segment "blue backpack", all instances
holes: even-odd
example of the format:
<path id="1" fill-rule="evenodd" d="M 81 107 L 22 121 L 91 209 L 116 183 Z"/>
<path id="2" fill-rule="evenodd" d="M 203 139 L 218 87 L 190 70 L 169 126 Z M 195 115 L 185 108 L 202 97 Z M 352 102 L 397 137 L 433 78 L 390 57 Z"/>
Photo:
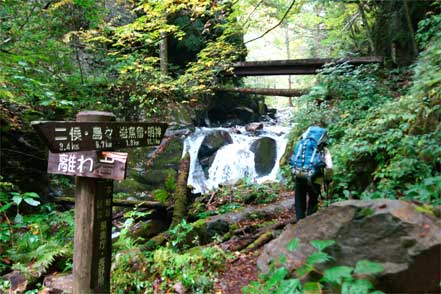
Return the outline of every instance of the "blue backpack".
<path id="1" fill-rule="evenodd" d="M 325 161 L 323 148 L 326 142 L 326 130 L 320 127 L 314 126 L 310 126 L 303 134 L 300 140 L 296 145 L 294 152 L 289 163 L 291 167 L 291 173 L 294 178 L 306 179 L 311 184 L 314 179 L 322 173 L 324 167 L 326 166 Z"/>

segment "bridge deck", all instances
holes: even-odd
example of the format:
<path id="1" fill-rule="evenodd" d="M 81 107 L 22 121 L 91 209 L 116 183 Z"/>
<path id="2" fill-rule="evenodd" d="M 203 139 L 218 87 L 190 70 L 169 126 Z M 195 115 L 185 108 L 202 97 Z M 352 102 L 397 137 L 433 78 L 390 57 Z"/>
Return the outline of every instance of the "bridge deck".
<path id="1" fill-rule="evenodd" d="M 357 65 L 375 63 L 382 63 L 385 59 L 380 56 L 370 56 L 368 57 L 362 57 L 338 59 L 326 58 L 303 59 L 287 60 L 256 61 L 248 62 L 241 62 L 233 64 L 233 73 L 225 73 L 225 75 L 248 76 L 281 75 L 309 75 L 314 74 L 326 64 L 331 62 L 340 63 L 346 62 L 352 65 Z"/>

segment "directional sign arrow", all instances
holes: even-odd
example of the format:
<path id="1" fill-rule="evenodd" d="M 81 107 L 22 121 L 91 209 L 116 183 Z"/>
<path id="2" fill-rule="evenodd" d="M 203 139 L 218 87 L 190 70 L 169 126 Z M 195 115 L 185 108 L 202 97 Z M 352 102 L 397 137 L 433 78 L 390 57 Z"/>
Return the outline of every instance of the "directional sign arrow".
<path id="1" fill-rule="evenodd" d="M 95 150 L 112 150 L 120 148 L 129 148 L 159 145 L 163 137 L 168 126 L 166 123 L 123 122 L 77 122 L 55 121 L 36 121 L 31 123 L 33 127 L 45 141 L 51 152 L 56 153 Z"/>

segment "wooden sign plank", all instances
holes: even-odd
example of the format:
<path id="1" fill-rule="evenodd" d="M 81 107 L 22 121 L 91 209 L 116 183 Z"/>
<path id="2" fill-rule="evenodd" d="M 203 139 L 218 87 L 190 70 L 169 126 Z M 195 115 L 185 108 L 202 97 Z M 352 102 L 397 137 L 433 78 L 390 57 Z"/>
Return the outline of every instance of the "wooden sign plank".
<path id="1" fill-rule="evenodd" d="M 104 151 L 100 152 L 94 151 L 83 151 L 81 152 L 76 152 L 56 153 L 49 152 L 48 163 L 48 173 L 97 178 L 119 180 L 125 179 L 128 153 Z"/>
<path id="2" fill-rule="evenodd" d="M 96 150 L 110 150 L 118 148 L 128 148 L 159 145 L 164 135 L 168 125 L 164 123 L 123 122 L 74 122 L 54 121 L 48 122 L 36 121 L 31 124 L 45 141 L 51 152 L 55 153 L 81 151 Z"/>
<path id="3" fill-rule="evenodd" d="M 101 183 L 98 182 L 96 188 L 96 203 L 94 209 L 94 218 L 93 222 L 95 225 L 93 229 L 93 236 L 92 240 L 93 244 L 92 248 L 91 277 L 90 289 L 94 289 L 95 293 L 109 293 L 110 289 L 111 250 L 112 243 L 111 240 L 112 216 L 112 201 L 113 185 L 112 183 L 106 184 L 105 182 Z M 100 181 L 107 181 L 105 180 L 97 180 Z"/>

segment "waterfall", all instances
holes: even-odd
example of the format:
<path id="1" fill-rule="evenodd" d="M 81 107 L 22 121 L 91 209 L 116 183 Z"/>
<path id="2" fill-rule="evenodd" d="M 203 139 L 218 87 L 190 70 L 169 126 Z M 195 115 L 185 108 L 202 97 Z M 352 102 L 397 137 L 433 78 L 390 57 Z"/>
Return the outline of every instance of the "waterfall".
<path id="1" fill-rule="evenodd" d="M 241 179 L 246 179 L 251 182 L 260 183 L 268 181 L 277 181 L 279 166 L 279 162 L 285 151 L 288 139 L 289 126 L 281 126 L 264 123 L 264 128 L 254 132 L 248 132 L 243 126 L 234 128 L 197 128 L 193 134 L 184 140 L 184 149 L 183 154 L 190 153 L 190 168 L 189 172 L 188 185 L 193 187 L 193 193 L 204 193 L 217 188 L 221 185 L 232 185 Z M 198 159 L 198 151 L 206 135 L 216 130 L 221 131 L 225 131 L 229 133 L 233 142 L 220 148 L 217 152 L 208 170 L 208 178 L 206 175 Z M 272 138 L 276 143 L 276 156 L 275 163 L 271 171 L 264 175 L 259 176 L 255 169 L 255 153 L 251 151 L 251 145 L 258 139 L 264 137 Z"/>

